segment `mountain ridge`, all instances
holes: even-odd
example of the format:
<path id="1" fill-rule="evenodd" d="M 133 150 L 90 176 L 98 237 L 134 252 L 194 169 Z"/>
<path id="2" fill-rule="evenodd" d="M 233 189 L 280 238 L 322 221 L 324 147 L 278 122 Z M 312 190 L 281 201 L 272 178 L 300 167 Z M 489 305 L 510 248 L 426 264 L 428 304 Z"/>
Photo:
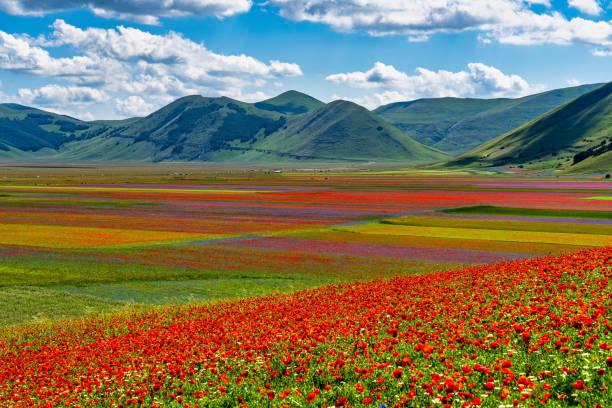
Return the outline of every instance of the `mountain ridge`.
<path id="1" fill-rule="evenodd" d="M 469 98 L 429 98 L 406 102 L 384 105 L 373 111 L 418 141 L 454 155 L 460 155 L 492 139 L 516 128 L 557 107 L 602 85 L 603 84 L 589 84 L 575 87 L 556 89 L 520 98 L 497 98 L 491 99 Z"/>
<path id="2" fill-rule="evenodd" d="M 612 168 L 612 164 L 609 160 L 607 166 L 602 166 L 602 160 L 610 157 L 609 153 L 612 149 L 612 81 L 559 107 L 448 162 L 447 167 L 506 167 L 553 168 L 570 172 L 578 170 L 589 171 L 589 167 L 608 170 Z"/>
<path id="3" fill-rule="evenodd" d="M 542 161 L 531 152 L 528 161 L 509 160 L 506 153 L 516 148 L 527 147 L 550 127 L 556 127 L 555 119 L 568 129 L 589 131 L 588 126 L 600 126 L 595 121 L 578 129 L 571 123 L 562 121 L 573 116 L 567 113 L 567 107 L 578 103 L 582 109 L 589 109 L 589 103 L 598 104 L 599 100 L 593 97 L 611 84 L 599 86 L 592 85 L 560 89 L 516 99 L 439 98 L 418 100 L 386 105 L 372 111 L 349 101 L 338 100 L 326 104 L 299 91 L 288 91 L 262 102 L 248 103 L 226 97 L 184 96 L 144 117 L 119 120 L 97 120 L 88 122 L 18 104 L 0 104 L 0 157 L 8 160 L 154 162 L 164 161 L 253 162 L 334 161 L 426 163 L 439 162 L 435 167 L 469 167 L 482 168 L 532 165 L 529 161 Z M 423 129 L 443 129 L 442 124 L 450 124 L 447 129 L 483 129 L 482 121 L 501 120 L 509 112 L 531 111 L 535 100 L 540 108 L 543 96 L 548 100 L 564 100 L 576 92 L 580 96 L 507 132 L 503 136 L 530 127 L 529 139 L 520 139 L 519 146 L 496 146 L 506 151 L 482 154 L 480 150 L 495 149 L 495 142 L 500 136 L 471 150 L 476 156 L 464 153 L 458 158 L 449 160 L 449 154 L 415 140 L 409 128 L 406 133 L 385 119 L 406 115 L 400 108 L 409 108 L 413 117 L 423 116 Z M 582 142 L 558 153 L 562 163 L 552 155 L 546 160 L 561 169 L 604 169 L 610 167 L 605 160 L 612 150 L 612 141 L 602 140 L 598 136 L 597 143 Z M 555 142 L 554 138 L 545 142 L 538 148 L 551 154 L 555 150 L 543 144 Z M 556 118 L 543 123 L 534 128 L 534 123 L 547 117 Z M 562 117 L 554 112 L 564 109 Z M 605 122 L 604 131 L 612 127 Z"/>
<path id="4" fill-rule="evenodd" d="M 39 160 L 82 161 L 251 161 L 285 161 L 308 160 L 331 161 L 433 161 L 448 158 L 444 153 L 420 144 L 366 109 L 350 102 L 338 101 L 326 104 L 296 91 L 289 91 L 266 101 L 261 109 L 261 103 L 250 104 L 226 97 L 207 97 L 191 95 L 180 98 L 143 118 L 133 118 L 120 121 L 101 121 L 83 122 L 73 118 L 69 124 L 79 132 L 60 132 L 58 123 L 68 122 L 57 115 L 36 110 L 44 122 L 39 124 L 22 112 L 30 112 L 27 107 L 13 109 L 13 105 L 4 105 L 1 109 L 12 128 L 9 133 L 14 136 L 0 153 L 0 157 L 21 159 L 28 156 Z M 19 148 L 15 140 L 19 138 L 20 127 L 32 133 L 32 143 L 28 151 Z M 44 143 L 41 136 L 47 136 L 54 143 Z M 303 113 L 286 114 L 298 111 Z"/>

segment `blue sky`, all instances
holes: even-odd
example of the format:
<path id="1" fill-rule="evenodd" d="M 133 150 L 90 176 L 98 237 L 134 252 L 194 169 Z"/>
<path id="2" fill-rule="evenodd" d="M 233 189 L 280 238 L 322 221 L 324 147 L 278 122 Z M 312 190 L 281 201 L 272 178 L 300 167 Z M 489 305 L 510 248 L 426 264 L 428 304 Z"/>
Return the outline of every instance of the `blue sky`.
<path id="1" fill-rule="evenodd" d="M 147 114 L 181 96 L 196 93 L 206 96 L 224 95 L 247 101 L 258 101 L 290 89 L 299 90 L 327 102 L 339 98 L 350 99 L 371 108 L 382 104 L 426 97 L 514 97 L 575 84 L 611 81 L 612 65 L 612 5 L 610 0 L 275 0 L 266 1 L 236 0 L 175 0 L 164 2 L 153 0 L 0 0 L 0 101 L 15 102 L 73 115 L 85 119 L 116 118 Z"/>

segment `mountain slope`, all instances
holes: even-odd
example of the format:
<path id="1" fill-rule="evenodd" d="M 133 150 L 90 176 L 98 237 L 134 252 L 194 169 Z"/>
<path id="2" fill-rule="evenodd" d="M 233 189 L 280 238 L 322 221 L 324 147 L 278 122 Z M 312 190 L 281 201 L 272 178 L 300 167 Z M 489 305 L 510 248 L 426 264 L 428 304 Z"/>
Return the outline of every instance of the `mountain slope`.
<path id="1" fill-rule="evenodd" d="M 327 161 L 406 161 L 420 162 L 447 159 L 447 155 L 422 145 L 366 109 L 350 102 L 338 101 L 301 114 L 287 115 L 274 110 L 260 109 L 257 104 L 248 104 L 225 97 L 209 98 L 195 95 L 181 98 L 143 118 L 134 118 L 122 121 L 103 121 L 85 122 L 24 107 L 5 106 L 0 111 L 11 130 L 0 136 L 0 157 L 24 160 L 89 161 L 221 161 L 229 162 L 262 161 L 270 162 L 304 160 Z M 281 95 L 273 102 L 279 107 L 295 109 L 307 102 L 310 110 L 321 102 L 294 92 Z"/>
<path id="2" fill-rule="evenodd" d="M 554 167 L 568 171 L 588 171 L 590 167 L 612 169 L 612 162 L 603 163 L 602 159 L 607 158 L 612 150 L 612 81 L 526 124 L 479 147 L 448 163 L 451 166 L 489 167 L 496 166 L 510 167 L 515 166 L 531 167 L 535 169 L 550 168 Z"/>
<path id="3" fill-rule="evenodd" d="M 343 101 L 335 101 L 313 112 L 289 118 L 286 126 L 254 146 L 259 149 L 276 151 L 292 155 L 318 157 L 333 157 L 346 160 L 375 160 L 383 158 L 387 160 L 404 160 L 429 161 L 443 159 L 446 155 L 434 149 L 425 146 L 415 141 L 376 115 L 364 108 L 351 102 Z"/>
<path id="4" fill-rule="evenodd" d="M 28 152 L 34 152 L 45 148 L 53 150 L 72 140 L 82 139 L 109 130 L 112 126 L 107 124 L 87 123 L 70 117 L 16 104 L 0 104 L 0 151 L 5 152 L 17 151 Z"/>
<path id="5" fill-rule="evenodd" d="M 408 102 L 402 102 L 380 107 L 373 111 L 420 142 L 452 154 L 461 154 L 487 141 L 514 129 L 559 106 L 602 85 L 594 84 L 555 90 L 516 99 L 476 99 L 446 98 L 424 99 Z"/>
<path id="6" fill-rule="evenodd" d="M 199 96 L 187 96 L 174 102 L 125 128 L 116 130 L 111 136 L 131 140 L 135 144 L 150 144 L 157 150 L 150 159 L 155 161 L 164 160 L 178 160 L 182 161 L 199 160 L 210 160 L 211 152 L 231 148 L 231 142 L 251 143 L 258 138 L 272 133 L 285 124 L 285 117 L 276 112 L 265 111 L 248 104 L 225 97 L 215 98 L 206 98 Z"/>
<path id="7" fill-rule="evenodd" d="M 297 91 L 292 90 L 283 93 L 273 98 L 253 104 L 259 109 L 277 112 L 287 115 L 294 115 L 309 112 L 320 108 L 324 106 L 324 103 L 308 95 Z"/>

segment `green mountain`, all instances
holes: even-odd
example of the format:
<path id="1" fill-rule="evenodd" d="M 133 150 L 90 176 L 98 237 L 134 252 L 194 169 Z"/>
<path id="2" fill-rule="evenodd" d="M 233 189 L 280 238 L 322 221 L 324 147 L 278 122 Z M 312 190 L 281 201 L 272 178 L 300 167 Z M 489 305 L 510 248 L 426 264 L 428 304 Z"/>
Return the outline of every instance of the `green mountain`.
<path id="1" fill-rule="evenodd" d="M 259 108 L 260 104 L 249 104 L 225 97 L 215 98 L 192 96 L 181 98 L 146 117 L 117 121 L 102 121 L 86 122 L 24 107 L 18 108 L 5 104 L 0 112 L 0 119 L 7 123 L 0 142 L 4 142 L 0 158 L 70 161 L 227 161 L 233 162 L 260 161 L 273 162 L 303 160 L 328 161 L 433 161 L 449 158 L 444 153 L 422 145 L 366 109 L 350 102 L 338 101 L 312 109 L 321 102 L 295 92 L 288 92 L 264 103 L 279 108 L 275 110 Z M 280 108 L 301 110 L 300 106 L 310 111 L 291 115 L 279 112 Z M 21 137 L 26 130 L 28 138 Z"/>
<path id="2" fill-rule="evenodd" d="M 383 106 L 373 111 L 421 143 L 455 155 L 463 153 L 518 127 L 559 106 L 602 85 L 593 84 L 555 90 L 516 99 L 480 99 L 444 98 L 424 99 L 408 102 L 402 102 Z"/>
<path id="3" fill-rule="evenodd" d="M 338 158 L 344 160 L 373 160 L 382 158 L 399 161 L 428 161 L 439 160 L 447 155 L 417 142 L 373 113 L 362 107 L 351 102 L 343 101 L 335 101 L 317 110 L 301 115 L 288 118 L 286 126 L 253 146 L 259 149 L 268 150 L 301 157 Z"/>
<path id="4" fill-rule="evenodd" d="M 273 98 L 261 102 L 255 103 L 255 107 L 264 110 L 278 112 L 287 115 L 294 115 L 309 112 L 320 108 L 324 106 L 324 103 L 308 95 L 297 91 L 292 90 L 283 93 Z"/>
<path id="5" fill-rule="evenodd" d="M 512 131 L 486 143 L 447 163 L 448 166 L 489 167 L 515 167 L 519 166 L 536 170 L 555 169 L 573 172 L 607 171 L 612 169 L 612 82 L 611 82 L 577 98 L 570 102 Z"/>
<path id="6" fill-rule="evenodd" d="M 69 141 L 83 137 L 89 131 L 100 126 L 89 125 L 70 117 L 55 114 L 16 104 L 1 104 L 0 109 L 0 151 L 7 152 L 18 150 L 33 152 L 44 148 L 56 149 Z"/>

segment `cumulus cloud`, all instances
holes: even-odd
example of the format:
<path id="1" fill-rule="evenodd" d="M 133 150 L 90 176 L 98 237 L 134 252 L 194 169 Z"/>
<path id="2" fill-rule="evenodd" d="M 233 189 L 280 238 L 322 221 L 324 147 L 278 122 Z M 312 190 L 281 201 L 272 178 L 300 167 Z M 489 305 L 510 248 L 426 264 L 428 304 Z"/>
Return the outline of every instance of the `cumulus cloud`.
<path id="1" fill-rule="evenodd" d="M 579 86 L 583 84 L 583 82 L 579 80 L 574 78 L 571 78 L 566 81 L 566 82 L 568 86 L 573 86 L 571 87 L 578 86 Z"/>
<path id="2" fill-rule="evenodd" d="M 142 112 L 145 106 L 159 106 L 183 95 L 200 93 L 211 96 L 225 95 L 235 97 L 253 98 L 264 94 L 259 88 L 265 86 L 267 81 L 303 75 L 301 68 L 297 64 L 275 60 L 265 62 L 244 54 L 236 55 L 226 55 L 213 52 L 203 44 L 192 41 L 175 32 L 159 35 L 134 28 L 120 26 L 114 29 L 80 28 L 69 24 L 62 20 L 56 20 L 49 35 L 36 38 L 18 34 L 11 34 L 0 31 L 0 69 L 49 78 L 65 83 L 61 88 L 76 96 L 76 86 L 88 91 L 92 89 L 126 102 L 117 104 L 116 113 L 136 112 L 132 106 L 140 106 Z M 45 98 L 45 106 L 52 107 L 51 98 L 56 95 L 58 107 L 64 102 L 61 91 L 53 86 L 37 90 L 25 90 L 20 94 L 25 101 L 40 101 Z M 53 52 L 58 46 L 71 49 L 74 55 L 70 57 L 54 57 Z M 146 104 L 139 104 L 129 95 L 138 96 Z"/>
<path id="3" fill-rule="evenodd" d="M 297 21 L 305 21 L 326 24 L 340 31 L 362 31 L 374 36 L 391 35 L 405 35 L 411 41 L 423 41 L 435 33 L 455 33 L 465 31 L 476 31 L 481 33 L 480 38 L 485 42 L 496 41 L 520 45 L 539 44 L 566 44 L 581 43 L 591 45 L 597 54 L 601 56 L 603 50 L 612 50 L 612 22 L 588 20 L 583 18 L 568 19 L 560 13 L 547 9 L 538 13 L 532 8 L 533 4 L 549 7 L 551 3 L 547 0 L 395 0 L 271 0 L 270 3 L 278 7 L 282 16 Z M 597 14 L 602 10 L 595 0 L 569 0 L 573 6 L 588 14 Z"/>
<path id="4" fill-rule="evenodd" d="M 8 70 L 46 76 L 57 76 L 79 78 L 84 80 L 88 77 L 101 75 L 102 71 L 101 58 L 96 58 L 96 56 L 78 56 L 67 58 L 52 58 L 47 50 L 32 45 L 29 37 L 13 35 L 0 31 L 0 69 Z"/>
<path id="5" fill-rule="evenodd" d="M 599 15 L 603 11 L 599 4 L 596 0 L 569 0 L 568 3 L 569 6 L 577 9 L 583 13 L 591 15 Z"/>
<path id="6" fill-rule="evenodd" d="M 151 113 L 154 109 L 154 105 L 148 103 L 141 97 L 136 95 L 132 95 L 127 98 L 123 99 L 116 98 L 115 110 L 121 115 L 124 116 L 146 116 Z"/>
<path id="7" fill-rule="evenodd" d="M 54 84 L 50 84 L 37 89 L 23 88 L 19 89 L 18 93 L 22 101 L 26 103 L 42 107 L 67 106 L 89 106 L 93 104 L 108 101 L 109 97 L 104 91 L 92 88 L 79 86 L 62 86 Z"/>
<path id="8" fill-rule="evenodd" d="M 336 84 L 363 89 L 378 89 L 371 95 L 351 99 L 372 108 L 389 103 L 427 97 L 514 97 L 526 95 L 540 90 L 540 87 L 531 85 L 519 75 L 508 75 L 496 68 L 480 63 L 469 63 L 466 71 L 452 72 L 443 70 L 433 71 L 423 68 L 416 68 L 414 76 L 398 70 L 393 66 L 378 62 L 370 70 L 363 72 L 340 73 L 328 76 L 326 79 Z"/>
<path id="9" fill-rule="evenodd" d="M 90 0 L 86 1 L 80 0 L 0 0 L 0 10 L 13 15 L 42 15 L 64 11 L 80 9 L 88 9 L 98 16 L 109 18 L 129 19 L 144 24 L 159 25 L 159 17 L 204 16 L 214 16 L 218 18 L 222 18 L 250 11 L 252 0 L 167 0 L 163 1 L 155 0 Z"/>

